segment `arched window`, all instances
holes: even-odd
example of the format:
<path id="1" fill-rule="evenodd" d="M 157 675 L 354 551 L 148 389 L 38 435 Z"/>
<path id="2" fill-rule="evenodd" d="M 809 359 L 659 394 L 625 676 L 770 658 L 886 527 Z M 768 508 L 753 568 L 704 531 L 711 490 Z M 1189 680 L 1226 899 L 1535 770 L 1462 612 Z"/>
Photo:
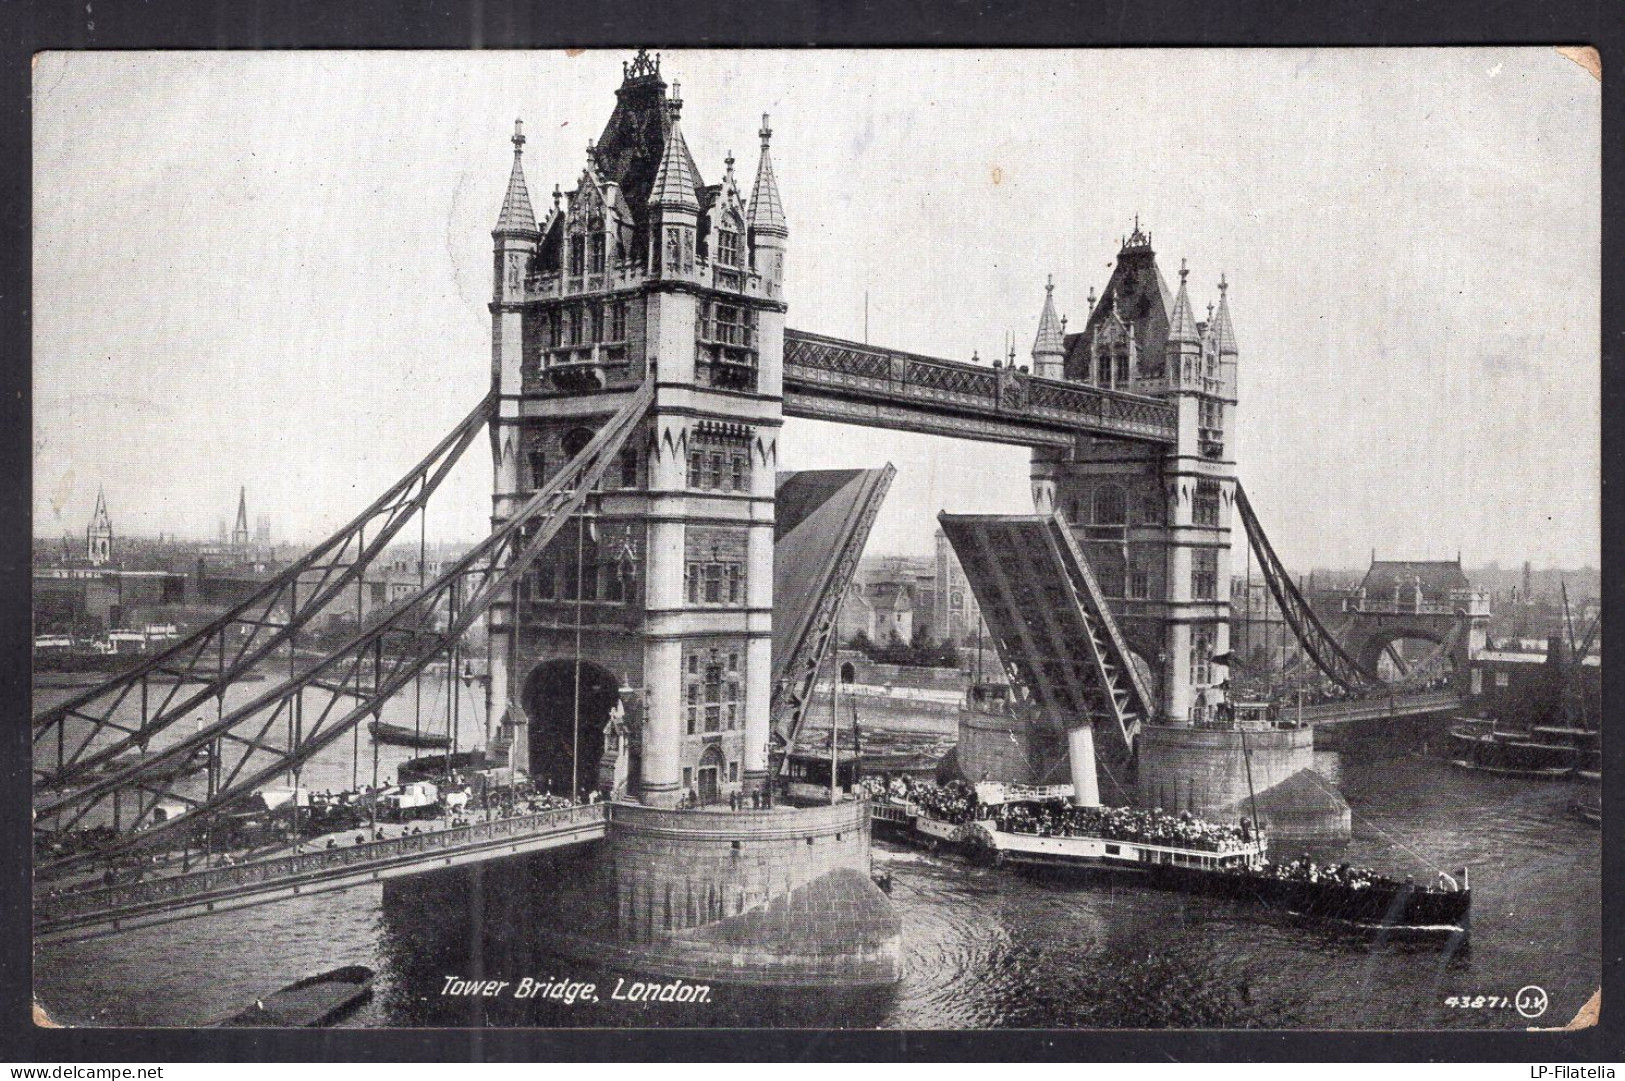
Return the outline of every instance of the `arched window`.
<path id="1" fill-rule="evenodd" d="M 572 459 L 579 455 L 591 441 L 594 435 L 592 430 L 582 427 L 578 427 L 567 431 L 561 440 L 561 447 L 567 459 Z"/>
<path id="2" fill-rule="evenodd" d="M 1094 499 L 1094 525 L 1126 525 L 1126 497 L 1123 488 L 1114 484 L 1106 484 L 1097 489 Z"/>
<path id="3" fill-rule="evenodd" d="M 1159 490 L 1153 489 L 1142 493 L 1139 502 L 1139 522 L 1144 525 L 1162 525 L 1164 520 L 1164 507 L 1162 495 Z"/>

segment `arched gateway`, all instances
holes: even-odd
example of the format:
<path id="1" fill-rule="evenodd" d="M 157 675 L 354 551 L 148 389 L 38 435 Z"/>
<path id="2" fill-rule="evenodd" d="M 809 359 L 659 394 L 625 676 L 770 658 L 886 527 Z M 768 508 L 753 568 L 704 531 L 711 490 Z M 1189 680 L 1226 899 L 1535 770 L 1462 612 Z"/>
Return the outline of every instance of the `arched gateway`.
<path id="1" fill-rule="evenodd" d="M 560 659 L 545 662 L 532 669 L 525 682 L 522 700 L 528 723 L 528 771 L 537 788 L 559 794 L 596 786 L 605 748 L 606 728 L 620 696 L 620 682 L 611 672 L 591 662 Z"/>

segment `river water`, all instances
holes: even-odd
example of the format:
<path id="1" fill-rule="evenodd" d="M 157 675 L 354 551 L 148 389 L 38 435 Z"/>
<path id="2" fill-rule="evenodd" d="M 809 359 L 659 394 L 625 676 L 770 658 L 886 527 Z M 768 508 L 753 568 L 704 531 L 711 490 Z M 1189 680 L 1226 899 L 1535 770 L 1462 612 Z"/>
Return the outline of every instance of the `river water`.
<path id="1" fill-rule="evenodd" d="M 380 971 L 376 995 L 344 1024 L 369 1027 L 440 1026 L 756 1025 L 909 1028 L 964 1027 L 1121 1027 L 1506 1028 L 1567 1023 L 1600 979 L 1600 833 L 1568 815 L 1576 787 L 1471 774 L 1383 739 L 1317 754 L 1317 767 L 1337 780 L 1354 811 L 1354 837 L 1346 847 L 1316 853 L 1426 878 L 1439 868 L 1471 867 L 1475 898 L 1471 942 L 1381 943 L 1236 903 L 1125 886 L 1107 888 L 1043 881 L 877 842 L 875 868 L 890 871 L 904 935 L 905 977 L 885 991 L 774 993 L 714 984 L 709 1003 L 647 1005 L 607 1000 L 618 979 L 635 979 L 551 957 L 533 931 L 560 917 L 549 905 L 545 878 L 569 869 L 555 862 L 487 873 L 478 897 L 469 897 L 467 878 L 433 877 L 394 886 L 386 906 L 382 887 L 362 888 L 36 951 L 36 996 L 54 1017 L 67 1024 L 193 1026 L 209 1022 L 293 980 L 342 964 L 363 963 Z M 560 978 L 595 982 L 602 1000 L 595 1004 L 446 996 L 447 976 L 506 980 Z M 1533 1023 L 1510 1007 L 1461 1008 L 1445 1005 L 1452 996 L 1514 999 L 1529 984 L 1543 988 L 1551 1006 Z M 333 748 L 306 783 L 347 784 L 353 767 L 349 745 Z M 371 773 L 370 750 L 362 739 L 361 777 Z"/>

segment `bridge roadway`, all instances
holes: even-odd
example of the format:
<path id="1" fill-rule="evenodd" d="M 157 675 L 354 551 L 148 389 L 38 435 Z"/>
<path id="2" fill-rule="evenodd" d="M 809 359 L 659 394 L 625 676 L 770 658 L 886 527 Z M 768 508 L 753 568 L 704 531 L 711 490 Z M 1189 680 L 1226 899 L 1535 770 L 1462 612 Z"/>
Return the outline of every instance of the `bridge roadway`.
<path id="1" fill-rule="evenodd" d="M 1455 711 L 1462 708 L 1463 700 L 1455 691 L 1392 695 L 1384 697 L 1374 696 L 1354 700 L 1321 704 L 1302 708 L 1302 716 L 1305 723 L 1317 727 L 1325 725 L 1384 718 Z M 1288 706 L 1286 715 L 1295 717 L 1296 713 Z"/>
<path id="2" fill-rule="evenodd" d="M 1178 437 L 1175 407 L 1157 398 L 1031 375 L 1012 366 L 999 368 L 930 357 L 789 329 L 784 332 L 783 411 L 786 416 L 858 424 L 960 438 L 1032 446 L 1072 447 L 1080 434 L 1171 447 Z"/>
<path id="3" fill-rule="evenodd" d="M 194 917 L 347 888 L 430 871 L 547 850 L 602 839 L 610 805 L 596 804 L 486 821 L 408 836 L 247 862 L 108 887 L 80 890 L 50 896 L 36 892 L 34 926 L 36 942 L 57 942 L 93 938 Z"/>

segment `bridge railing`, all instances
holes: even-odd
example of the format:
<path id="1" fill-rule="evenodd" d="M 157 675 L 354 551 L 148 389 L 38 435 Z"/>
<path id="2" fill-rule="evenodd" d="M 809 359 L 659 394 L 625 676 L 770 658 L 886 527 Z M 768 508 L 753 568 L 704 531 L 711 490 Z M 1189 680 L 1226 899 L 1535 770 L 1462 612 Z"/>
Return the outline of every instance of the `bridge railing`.
<path id="1" fill-rule="evenodd" d="M 557 829 L 607 820 L 607 803 L 546 811 L 538 814 L 500 818 L 417 834 L 243 863 L 143 881 L 61 893 L 39 899 L 39 918 L 48 921 L 89 913 L 119 910 L 162 902 L 230 893 L 261 883 L 305 879 L 348 868 L 387 863 L 425 853 L 453 850 L 518 837 L 529 837 Z"/>

